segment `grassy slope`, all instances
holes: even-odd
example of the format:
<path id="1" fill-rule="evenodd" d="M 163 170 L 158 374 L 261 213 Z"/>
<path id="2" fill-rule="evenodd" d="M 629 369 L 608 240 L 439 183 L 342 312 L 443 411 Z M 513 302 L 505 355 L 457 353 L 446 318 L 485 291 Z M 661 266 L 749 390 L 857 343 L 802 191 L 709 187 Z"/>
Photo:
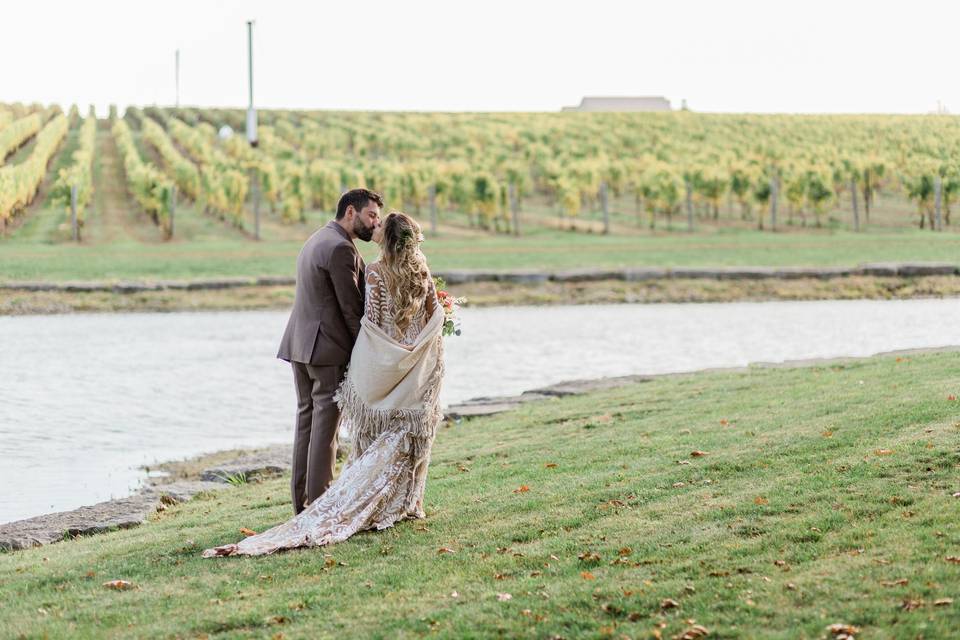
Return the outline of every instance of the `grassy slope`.
<path id="1" fill-rule="evenodd" d="M 950 497 L 957 488 L 960 403 L 947 395 L 960 393 L 958 353 L 879 359 L 845 366 L 679 376 L 589 396 L 529 405 L 516 412 L 443 430 L 436 442 L 427 493 L 427 520 L 402 523 L 383 532 L 362 534 L 329 549 L 298 551 L 260 559 L 200 559 L 202 548 L 236 539 L 241 526 L 261 530 L 288 517 L 286 479 L 272 480 L 171 508 L 146 527 L 0 556 L 0 636 L 296 638 L 337 637 L 648 637 L 658 624 L 665 639 L 683 631 L 695 620 L 709 629 L 712 637 L 824 637 L 830 622 L 857 624 L 869 638 L 946 637 L 960 625 L 960 604 L 933 606 L 936 598 L 959 597 L 960 567 L 944 558 L 960 555 L 960 500 Z M 138 589 L 116 593 L 100 585 L 117 577 L 135 582 Z M 680 608 L 660 611 L 665 598 L 675 599 Z M 903 610 L 904 600 L 923 601 L 919 609 Z"/>
<path id="2" fill-rule="evenodd" d="M 707 231 L 700 234 L 625 235 L 604 236 L 539 229 L 517 240 L 506 236 L 478 235 L 452 231 L 423 245 L 434 269 L 499 269 L 652 266 L 818 265 L 844 266 L 873 261 L 957 261 L 960 254 L 960 235 L 952 233 L 938 234 L 909 230 L 856 234 L 844 232 L 764 234 L 746 230 Z M 314 225 L 286 229 L 284 238 L 256 243 L 226 229 L 215 230 L 222 224 L 186 210 L 181 217 L 185 228 L 196 228 L 197 238 L 166 243 L 120 242 L 87 245 L 49 244 L 15 238 L 0 242 L 0 278 L 8 280 L 36 279 L 55 280 L 80 279 L 175 278 L 246 275 L 292 275 L 296 255 Z M 376 256 L 373 245 L 361 246 L 367 259 Z M 310 218 L 316 226 L 324 222 L 320 215 Z"/>

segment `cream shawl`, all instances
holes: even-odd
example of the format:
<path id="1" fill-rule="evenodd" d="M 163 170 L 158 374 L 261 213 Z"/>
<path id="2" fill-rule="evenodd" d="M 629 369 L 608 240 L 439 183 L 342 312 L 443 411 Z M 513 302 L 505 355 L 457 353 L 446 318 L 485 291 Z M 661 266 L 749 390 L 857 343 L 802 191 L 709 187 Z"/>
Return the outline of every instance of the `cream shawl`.
<path id="1" fill-rule="evenodd" d="M 397 429 L 409 434 L 412 455 L 417 463 L 428 452 L 442 415 L 439 405 L 439 393 L 443 370 L 442 331 L 445 319 L 442 307 L 438 305 L 412 346 L 403 346 L 365 316 L 361 319 L 361 328 L 352 352 L 347 374 L 335 397 L 343 417 L 342 425 L 344 438 L 352 441 L 351 458 L 363 451 L 384 431 Z"/>

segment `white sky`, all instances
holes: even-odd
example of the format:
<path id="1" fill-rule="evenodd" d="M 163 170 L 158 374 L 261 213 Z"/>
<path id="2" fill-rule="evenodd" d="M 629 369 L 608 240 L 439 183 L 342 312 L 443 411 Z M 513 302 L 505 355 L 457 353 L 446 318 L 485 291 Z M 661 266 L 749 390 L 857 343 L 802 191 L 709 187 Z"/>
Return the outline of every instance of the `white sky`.
<path id="1" fill-rule="evenodd" d="M 685 97 L 693 110 L 749 112 L 929 112 L 939 101 L 960 113 L 960 87 L 955 74 L 960 57 L 960 1 L 746 0 L 592 0 L 575 2 L 519 0 L 348 0 L 296 2 L 286 0 L 44 1 L 4 3 L 0 11 L 0 101 L 95 104 L 103 114 L 107 104 L 172 104 L 174 100 L 174 49 L 181 48 L 181 103 L 209 106 L 246 106 L 246 19 L 254 19 L 255 101 L 261 107 L 399 110 L 556 110 L 587 95 L 665 95 L 677 108 Z"/>

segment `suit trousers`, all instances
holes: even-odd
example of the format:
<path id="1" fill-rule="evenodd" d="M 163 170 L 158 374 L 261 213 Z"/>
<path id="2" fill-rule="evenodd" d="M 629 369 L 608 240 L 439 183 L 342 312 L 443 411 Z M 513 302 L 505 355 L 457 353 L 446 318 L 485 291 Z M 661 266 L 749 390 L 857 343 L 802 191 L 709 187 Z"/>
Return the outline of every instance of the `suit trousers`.
<path id="1" fill-rule="evenodd" d="M 325 492 L 333 479 L 338 445 L 337 434 L 340 412 L 333 398 L 346 370 L 346 365 L 316 366 L 298 362 L 292 362 L 297 398 L 297 409 L 292 466 L 291 492 L 295 514 L 300 512 L 309 504 Z"/>

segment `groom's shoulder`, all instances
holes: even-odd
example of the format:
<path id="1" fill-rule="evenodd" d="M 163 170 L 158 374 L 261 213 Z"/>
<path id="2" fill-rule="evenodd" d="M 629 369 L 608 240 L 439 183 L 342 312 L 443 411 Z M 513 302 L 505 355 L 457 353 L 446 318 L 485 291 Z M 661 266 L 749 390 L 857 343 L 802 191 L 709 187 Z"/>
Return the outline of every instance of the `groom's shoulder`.
<path id="1" fill-rule="evenodd" d="M 305 243 L 301 253 L 309 257 L 311 262 L 326 265 L 334 255 L 342 252 L 357 253 L 354 243 L 333 227 L 333 223 L 317 229 Z"/>

